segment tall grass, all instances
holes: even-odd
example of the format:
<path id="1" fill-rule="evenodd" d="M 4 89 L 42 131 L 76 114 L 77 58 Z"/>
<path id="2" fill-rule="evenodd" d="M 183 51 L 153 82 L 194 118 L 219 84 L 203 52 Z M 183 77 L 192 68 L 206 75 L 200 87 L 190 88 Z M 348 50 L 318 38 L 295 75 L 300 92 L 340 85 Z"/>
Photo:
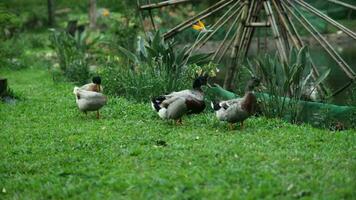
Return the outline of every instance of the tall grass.
<path id="1" fill-rule="evenodd" d="M 208 55 L 198 54 L 200 55 L 194 55 L 187 58 L 186 52 L 186 48 L 177 48 L 176 44 L 172 41 L 164 41 L 159 32 L 154 35 L 149 36 L 147 40 L 141 39 L 138 40 L 137 51 L 133 53 L 122 47 L 117 47 L 118 55 L 108 58 L 105 63 L 105 67 L 102 69 L 101 74 L 106 85 L 106 91 L 113 94 L 123 96 L 129 99 L 140 101 L 144 101 L 151 97 L 165 93 L 186 88 L 190 88 L 192 84 L 192 71 L 197 68 L 189 66 L 196 64 L 202 64 L 207 62 Z"/>
<path id="2" fill-rule="evenodd" d="M 95 37 L 91 37 L 88 32 L 84 32 L 80 34 L 78 32 L 73 36 L 63 31 L 52 30 L 52 34 L 50 36 L 51 47 L 53 48 L 56 54 L 58 59 L 60 72 L 70 81 L 80 83 L 84 83 L 88 80 L 90 76 L 89 69 L 89 61 L 90 57 L 89 50 L 100 40 L 99 36 Z"/>
<path id="3" fill-rule="evenodd" d="M 260 107 L 263 114 L 269 117 L 289 118 L 287 119 L 292 122 L 297 122 L 301 111 L 299 102 L 308 90 L 308 87 L 316 88 L 320 83 L 326 79 L 330 72 L 330 69 L 325 71 L 317 80 L 311 80 L 312 72 L 309 52 L 306 47 L 304 47 L 298 51 L 292 48 L 289 55 L 289 63 L 281 63 L 276 56 L 272 57 L 268 55 L 257 59 L 252 62 L 249 61 L 246 66 L 252 75 L 262 78 L 262 83 L 264 87 L 263 92 L 270 95 L 261 95 Z"/>

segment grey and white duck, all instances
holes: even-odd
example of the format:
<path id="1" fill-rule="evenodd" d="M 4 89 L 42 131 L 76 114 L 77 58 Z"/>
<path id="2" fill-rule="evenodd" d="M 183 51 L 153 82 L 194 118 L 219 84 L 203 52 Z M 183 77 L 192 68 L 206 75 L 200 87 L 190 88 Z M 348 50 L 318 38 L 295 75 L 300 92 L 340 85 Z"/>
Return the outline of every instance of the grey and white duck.
<path id="1" fill-rule="evenodd" d="M 215 112 L 217 118 L 221 121 L 225 121 L 229 123 L 230 129 L 233 129 L 234 124 L 239 122 L 241 123 L 241 127 L 243 130 L 243 122 L 252 115 L 256 112 L 257 106 L 257 100 L 255 95 L 253 91 L 255 87 L 260 84 L 260 79 L 253 77 L 247 84 L 243 98 L 238 98 L 225 101 L 215 102 L 211 102 L 211 105 Z"/>
<path id="2" fill-rule="evenodd" d="M 176 120 L 177 125 L 182 123 L 181 119 L 183 115 L 190 114 L 196 114 L 200 113 L 204 110 L 206 106 L 204 100 L 204 93 L 201 87 L 204 85 L 207 85 L 208 76 L 206 74 L 195 79 L 193 83 L 193 89 L 189 89 L 171 93 L 166 95 L 162 95 L 151 99 L 151 104 L 154 111 L 156 111 L 160 118 L 167 119 Z"/>
<path id="3" fill-rule="evenodd" d="M 99 77 L 94 77 L 93 79 L 93 83 L 90 83 L 80 87 L 74 87 L 74 88 L 73 92 L 76 98 L 76 103 L 80 111 L 84 112 L 86 115 L 88 111 L 96 111 L 96 116 L 99 120 L 100 116 L 99 111 L 107 102 L 107 98 L 103 93 L 102 95 L 101 78 Z"/>

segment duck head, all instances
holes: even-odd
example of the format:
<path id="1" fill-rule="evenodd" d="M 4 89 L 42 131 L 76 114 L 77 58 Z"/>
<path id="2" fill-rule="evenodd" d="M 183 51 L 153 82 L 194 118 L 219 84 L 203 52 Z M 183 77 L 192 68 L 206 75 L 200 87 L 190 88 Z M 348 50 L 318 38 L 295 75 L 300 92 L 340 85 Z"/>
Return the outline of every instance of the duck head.
<path id="1" fill-rule="evenodd" d="M 97 89 L 96 87 L 97 91 L 100 91 L 101 79 L 101 77 L 100 76 L 96 76 L 92 78 L 92 81 L 95 85 L 96 83 Z"/>
<path id="2" fill-rule="evenodd" d="M 248 82 L 245 89 L 245 92 L 250 92 L 254 90 L 255 88 L 256 87 L 260 85 L 261 80 L 257 77 L 252 77 Z"/>
<path id="3" fill-rule="evenodd" d="M 200 90 L 201 90 L 201 86 L 206 85 L 207 85 L 208 77 L 208 75 L 203 75 L 198 77 L 194 80 L 193 85 L 193 89 Z"/>

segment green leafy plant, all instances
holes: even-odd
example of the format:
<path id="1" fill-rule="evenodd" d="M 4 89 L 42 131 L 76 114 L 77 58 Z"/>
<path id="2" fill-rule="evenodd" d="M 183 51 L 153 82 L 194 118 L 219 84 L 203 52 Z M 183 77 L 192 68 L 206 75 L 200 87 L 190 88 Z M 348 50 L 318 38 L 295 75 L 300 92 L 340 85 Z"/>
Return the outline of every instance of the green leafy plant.
<path id="1" fill-rule="evenodd" d="M 106 82 L 110 85 L 109 92 L 139 101 L 144 101 L 153 96 L 185 88 L 191 87 L 192 80 L 190 76 L 192 70 L 196 70 L 190 65 L 207 63 L 207 59 L 209 55 L 204 54 L 194 55 L 190 57 L 187 61 L 186 48 L 177 48 L 175 43 L 172 41 L 164 41 L 159 32 L 154 35 L 149 36 L 148 40 L 139 39 L 136 54 L 122 47 L 117 48 L 119 56 L 108 58 L 105 64 L 106 67 L 102 69 L 102 76 Z"/>
<path id="2" fill-rule="evenodd" d="M 291 122 L 296 122 L 298 118 L 300 109 L 298 104 L 308 87 L 317 88 L 318 85 L 326 79 L 330 72 L 330 69 L 325 71 L 317 80 L 311 81 L 312 73 L 309 51 L 308 53 L 306 46 L 298 51 L 292 48 L 289 55 L 289 63 L 280 63 L 277 57 L 271 57 L 267 55 L 252 62 L 248 61 L 247 68 L 253 76 L 261 77 L 262 83 L 265 88 L 263 91 L 269 94 L 269 96 L 263 95 L 260 103 L 262 112 L 264 115 L 272 117 L 287 117 Z"/>
<path id="3" fill-rule="evenodd" d="M 51 47 L 54 49 L 58 59 L 60 69 L 63 74 L 70 81 L 81 83 L 86 82 L 90 75 L 88 66 L 89 66 L 90 55 L 91 57 L 90 51 L 93 47 L 102 38 L 99 36 L 91 37 L 88 32 L 84 32 L 80 34 L 78 32 L 73 36 L 65 32 L 61 31 L 52 30 L 52 33 L 50 37 Z"/>

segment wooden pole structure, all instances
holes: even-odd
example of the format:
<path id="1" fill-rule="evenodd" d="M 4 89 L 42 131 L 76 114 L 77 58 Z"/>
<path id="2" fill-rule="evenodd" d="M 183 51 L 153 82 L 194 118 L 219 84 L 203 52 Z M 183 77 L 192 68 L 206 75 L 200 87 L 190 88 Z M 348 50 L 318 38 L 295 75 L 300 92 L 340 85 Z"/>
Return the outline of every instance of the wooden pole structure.
<path id="1" fill-rule="evenodd" d="M 303 1 L 298 0 L 294 0 L 297 4 L 301 6 L 305 9 L 314 14 L 320 18 L 326 21 L 330 24 L 341 30 L 346 34 L 352 38 L 356 40 L 356 33 L 346 27 L 334 20 L 329 17 L 315 8 L 309 4 Z"/>
<path id="2" fill-rule="evenodd" d="M 165 1 L 157 3 L 152 3 L 151 5 L 151 3 L 147 5 L 140 6 L 139 9 L 144 10 L 149 10 L 153 9 L 167 6 L 180 4 L 189 2 L 192 0 L 167 0 L 169 1 Z"/>
<path id="3" fill-rule="evenodd" d="M 172 37 L 178 33 L 193 25 L 197 20 L 201 20 L 206 18 L 224 8 L 234 2 L 234 0 L 222 0 L 220 1 L 208 8 L 194 16 L 190 18 L 173 28 L 163 35 L 164 39 L 168 39 Z"/>
<path id="4" fill-rule="evenodd" d="M 244 5 L 242 5 L 236 9 L 235 10 L 231 15 L 226 18 L 226 15 L 238 4 L 235 4 L 235 5 L 231 7 L 229 11 L 228 11 L 216 22 L 212 28 L 213 31 L 209 34 L 205 34 L 208 36 L 204 38 L 205 37 L 200 38 L 198 41 L 199 43 L 202 39 L 204 41 L 200 43 L 201 44 L 197 46 L 196 49 L 199 49 L 206 44 L 206 43 L 220 28 L 233 18 L 236 14 L 240 12 L 243 6 Z M 192 48 L 187 51 L 193 50 Z M 222 22 L 221 22 L 224 18 L 225 20 Z M 240 1 L 236 2 L 239 3 L 239 2 Z M 214 26 L 217 25 L 217 27 Z"/>
<path id="5" fill-rule="evenodd" d="M 149 15 L 154 32 L 155 30 L 156 32 L 156 28 L 152 14 L 152 9 L 148 9 Z M 146 1 L 150 4 L 152 2 L 149 0 Z"/>
<path id="6" fill-rule="evenodd" d="M 356 6 L 343 2 L 342 2 L 338 0 L 326 0 L 328 1 L 335 4 L 346 7 L 346 8 L 350 8 L 351 9 L 356 10 Z"/>
<path id="7" fill-rule="evenodd" d="M 96 2 L 97 4 L 96 0 L 89 0 L 89 19 L 90 25 L 88 26 L 92 29 L 95 29 L 96 27 L 96 19 L 97 18 L 96 9 L 97 9 Z"/>
<path id="8" fill-rule="evenodd" d="M 242 56 L 240 57 L 244 58 L 247 57 L 248 51 L 250 47 L 253 35 L 256 27 L 260 27 L 259 25 L 255 26 L 252 24 L 257 24 L 259 23 L 255 22 L 258 18 L 258 14 L 262 7 L 262 5 L 256 2 L 256 3 L 250 22 L 250 24 L 245 24 L 245 26 L 249 27 L 246 38 L 248 38 L 242 42 L 244 42 L 242 46 L 243 46 L 243 50 L 241 53 Z M 268 23 L 262 23 L 265 24 L 270 24 Z M 251 25 L 253 26 L 248 26 Z"/>
<path id="9" fill-rule="evenodd" d="M 281 25 L 284 26 L 295 48 L 299 50 L 300 49 L 304 46 L 303 42 L 290 18 L 289 17 L 286 12 L 281 2 L 277 2 L 276 0 L 271 0 L 274 5 L 279 16 L 281 21 Z M 310 58 L 310 60 L 313 72 L 312 76 L 315 82 L 320 75 L 318 70 L 316 66 L 313 62 L 312 58 Z M 327 94 L 327 90 L 322 82 L 321 84 L 316 87 L 323 98 Z"/>
<path id="10" fill-rule="evenodd" d="M 224 82 L 224 88 L 229 89 L 231 90 L 232 88 L 233 77 L 237 67 L 236 65 L 239 64 L 235 61 L 237 60 L 240 43 L 246 31 L 247 27 L 243 26 L 249 18 L 252 13 L 252 9 L 254 2 L 254 0 L 249 1 L 245 0 L 245 4 L 242 12 L 241 21 L 237 29 L 236 38 L 235 36 L 234 41 L 232 47 L 232 51 L 230 55 L 230 64 L 227 69 Z"/>
<path id="11" fill-rule="evenodd" d="M 216 58 L 216 57 L 223 47 L 229 36 L 233 29 L 237 23 L 240 17 L 242 12 L 239 12 L 235 19 L 228 30 L 219 46 L 212 57 L 211 60 L 215 60 Z M 232 38 L 228 44 L 226 48 L 224 48 L 221 58 L 222 57 L 224 56 L 226 52 L 229 47 L 230 45 L 231 47 L 232 42 L 236 36 L 235 33 Z M 219 63 L 221 59 L 219 59 L 218 63 Z"/>
<path id="12" fill-rule="evenodd" d="M 275 18 L 273 14 L 273 11 L 270 3 L 268 0 L 263 3 L 268 18 L 270 22 L 273 34 L 276 41 L 277 47 L 281 61 L 287 63 L 288 58 L 287 58 L 285 46 L 283 43 L 282 39 L 281 39 L 277 24 Z"/>
<path id="13" fill-rule="evenodd" d="M 240 25 L 238 29 L 239 33 L 235 39 L 233 46 L 233 49 L 230 56 L 231 57 L 230 64 L 226 72 L 224 83 L 224 88 L 231 90 L 233 89 L 233 81 L 235 77 L 241 62 L 246 55 L 247 50 L 249 47 L 249 42 L 252 36 L 252 32 L 254 28 L 255 27 L 249 27 L 245 25 L 254 22 L 257 18 L 257 11 L 259 3 L 255 0 L 251 0 L 250 2 L 246 1 L 245 7 L 243 12 L 249 11 L 247 12 L 249 13 L 242 13 L 242 16 Z"/>
<path id="14" fill-rule="evenodd" d="M 348 65 L 342 58 L 333 48 L 326 40 L 316 29 L 301 13 L 293 4 L 290 4 L 292 8 L 296 11 L 301 18 L 301 20 L 292 10 L 292 9 L 287 6 L 286 7 L 289 11 L 300 23 L 318 42 L 334 60 L 341 68 L 346 74 L 349 78 L 354 79 L 356 75 L 353 71 Z"/>

